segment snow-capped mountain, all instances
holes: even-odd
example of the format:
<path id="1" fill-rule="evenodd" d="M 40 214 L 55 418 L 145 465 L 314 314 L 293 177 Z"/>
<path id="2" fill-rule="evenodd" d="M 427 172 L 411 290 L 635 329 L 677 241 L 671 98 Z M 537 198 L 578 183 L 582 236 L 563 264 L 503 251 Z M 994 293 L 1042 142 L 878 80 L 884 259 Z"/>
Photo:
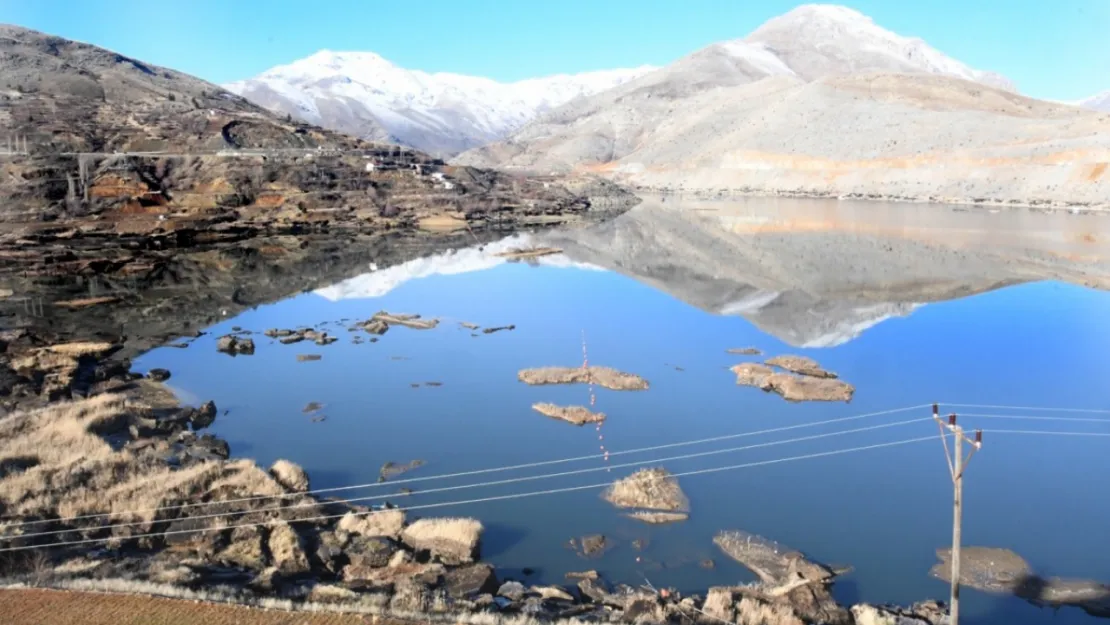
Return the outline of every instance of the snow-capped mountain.
<path id="1" fill-rule="evenodd" d="M 252 79 L 222 85 L 227 89 L 270 109 L 346 133 L 370 139 L 394 141 L 437 154 L 452 154 L 506 137 L 542 113 L 578 97 L 592 95 L 654 70 L 651 66 L 568 75 L 564 74 L 503 84 L 487 78 L 447 73 L 429 73 L 399 67 L 371 52 L 337 52 L 325 50 L 289 64 L 275 67 Z"/>
<path id="2" fill-rule="evenodd" d="M 1110 112 L 1110 90 L 1108 90 L 1088 98 L 1075 103 L 1079 106 L 1103 112 Z"/>
<path id="3" fill-rule="evenodd" d="M 964 79 L 1011 91 L 1017 90 L 1007 78 L 994 73 L 974 69 L 938 51 L 919 38 L 902 36 L 876 25 L 871 18 L 853 9 L 837 5 L 807 4 L 767 21 L 745 38 L 745 42 L 765 46 L 797 75 L 806 80 L 813 80 L 823 76 L 876 70 L 935 74 Z"/>

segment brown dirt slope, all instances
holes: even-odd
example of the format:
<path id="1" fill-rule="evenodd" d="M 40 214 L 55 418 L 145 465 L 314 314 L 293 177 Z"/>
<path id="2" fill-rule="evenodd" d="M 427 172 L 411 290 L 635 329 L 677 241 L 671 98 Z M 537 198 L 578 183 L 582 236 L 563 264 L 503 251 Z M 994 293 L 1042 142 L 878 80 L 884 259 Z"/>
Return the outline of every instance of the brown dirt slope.
<path id="1" fill-rule="evenodd" d="M 41 625 L 45 623 L 95 625 L 194 625 L 200 623 L 211 625 L 357 625 L 372 623 L 384 623 L 384 619 L 368 616 L 336 614 L 318 614 L 261 610 L 239 606 L 204 603 L 184 600 L 126 595 L 102 594 L 34 589 L 0 590 L 0 612 L 6 625 Z"/>

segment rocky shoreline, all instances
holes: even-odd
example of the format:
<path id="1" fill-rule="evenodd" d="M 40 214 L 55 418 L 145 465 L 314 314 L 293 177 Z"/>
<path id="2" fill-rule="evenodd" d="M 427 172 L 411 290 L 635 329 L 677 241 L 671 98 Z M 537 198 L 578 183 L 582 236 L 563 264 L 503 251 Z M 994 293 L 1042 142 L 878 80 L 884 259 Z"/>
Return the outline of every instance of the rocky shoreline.
<path id="1" fill-rule="evenodd" d="M 754 187 L 724 188 L 676 188 L 667 186 L 629 185 L 640 196 L 658 196 L 666 198 L 705 200 L 725 200 L 741 198 L 781 198 L 923 204 L 938 204 L 959 207 L 989 209 L 1026 209 L 1037 212 L 1079 212 L 1098 215 L 1110 214 L 1110 202 L 1071 202 L 1043 199 L 1024 200 L 1014 199 L 1002 200 L 987 198 L 948 196 L 916 196 L 873 193 L 843 193 L 805 188 L 771 190 Z"/>

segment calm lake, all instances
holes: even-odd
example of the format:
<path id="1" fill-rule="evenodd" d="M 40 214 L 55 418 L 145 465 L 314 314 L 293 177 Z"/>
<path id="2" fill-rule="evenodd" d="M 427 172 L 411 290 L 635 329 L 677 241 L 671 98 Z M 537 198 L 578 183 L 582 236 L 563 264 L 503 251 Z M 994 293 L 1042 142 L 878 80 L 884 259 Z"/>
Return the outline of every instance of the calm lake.
<path id="1" fill-rule="evenodd" d="M 612 581 L 674 586 L 688 593 L 753 577 L 717 551 L 711 540 L 720 529 L 744 529 L 778 541 L 821 561 L 855 567 L 834 588 L 841 601 L 910 603 L 932 597 L 947 599 L 948 585 L 929 576 L 937 548 L 951 544 L 952 486 L 930 404 L 960 413 L 963 426 L 984 429 L 984 445 L 966 470 L 963 544 L 1009 548 L 1026 558 L 1040 575 L 1110 580 L 1110 291 L 1110 237 L 1110 220 L 1096 216 L 954 209 L 950 207 L 756 199 L 739 202 L 685 202 L 649 200 L 614 221 L 582 229 L 512 239 L 388 267 L 223 320 L 185 349 L 159 348 L 136 360 L 135 371 L 161 366 L 172 371 L 170 383 L 186 401 L 215 400 L 222 414 L 210 430 L 231 442 L 232 455 L 268 463 L 283 457 L 303 465 L 316 489 L 372 484 L 333 496 L 422 507 L 410 515 L 473 515 L 486 525 L 482 555 L 509 576 L 532 567 L 531 580 L 563 584 L 565 572 L 596 568 Z M 762 357 L 730 355 L 726 350 L 751 346 L 765 353 L 808 355 L 857 387 L 851 403 L 788 403 L 775 394 L 736 385 L 728 366 Z M 584 341 L 590 362 L 640 374 L 652 387 L 639 393 L 596 390 L 596 409 L 609 415 L 602 427 L 578 427 L 534 413 L 533 402 L 589 405 L 587 386 L 527 386 L 516 379 L 523 367 L 581 365 Z M 737 467 L 677 478 L 692 503 L 689 521 L 650 527 L 627 518 L 599 497 L 602 485 L 644 467 L 661 466 L 676 474 Z M 1078 608 L 1039 609 L 1019 600 L 966 590 L 961 614 L 968 623 L 1094 623 Z M 435 330 L 392 328 L 376 342 L 347 328 L 381 310 L 441 319 Z M 270 328 L 314 327 L 340 338 L 332 345 L 281 344 L 260 334 Z M 234 357 L 216 351 L 215 341 L 235 327 L 254 332 L 255 355 Z M 601 533 L 615 546 L 598 559 L 584 560 L 565 545 L 571 537 Z M 565 251 L 533 262 L 508 262 L 494 253 L 525 244 L 553 245 Z M 384 484 L 375 484 L 382 463 L 418 459 L 428 464 Z M 578 460 L 444 479 L 419 478 L 569 458 Z M 516 328 L 489 334 L 463 328 L 461 322 Z M 887 414 L 793 429 L 781 428 L 901 409 Z M 623 451 L 727 436 L 719 440 L 633 453 Z M 302 412 L 311 401 L 324 405 L 318 413 Z M 300 362 L 299 354 L 320 354 L 319 361 Z"/>

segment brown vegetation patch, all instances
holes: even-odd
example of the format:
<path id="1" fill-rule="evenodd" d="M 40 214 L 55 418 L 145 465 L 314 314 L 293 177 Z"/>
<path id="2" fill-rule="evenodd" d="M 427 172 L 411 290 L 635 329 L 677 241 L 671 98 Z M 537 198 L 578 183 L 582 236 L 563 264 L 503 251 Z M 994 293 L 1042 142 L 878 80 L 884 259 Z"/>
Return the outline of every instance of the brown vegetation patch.
<path id="1" fill-rule="evenodd" d="M 644 468 L 629 476 L 616 481 L 601 494 L 604 499 L 616 506 L 624 508 L 644 508 L 658 511 L 687 512 L 689 508 L 689 501 L 679 486 L 678 482 L 665 468 Z"/>

